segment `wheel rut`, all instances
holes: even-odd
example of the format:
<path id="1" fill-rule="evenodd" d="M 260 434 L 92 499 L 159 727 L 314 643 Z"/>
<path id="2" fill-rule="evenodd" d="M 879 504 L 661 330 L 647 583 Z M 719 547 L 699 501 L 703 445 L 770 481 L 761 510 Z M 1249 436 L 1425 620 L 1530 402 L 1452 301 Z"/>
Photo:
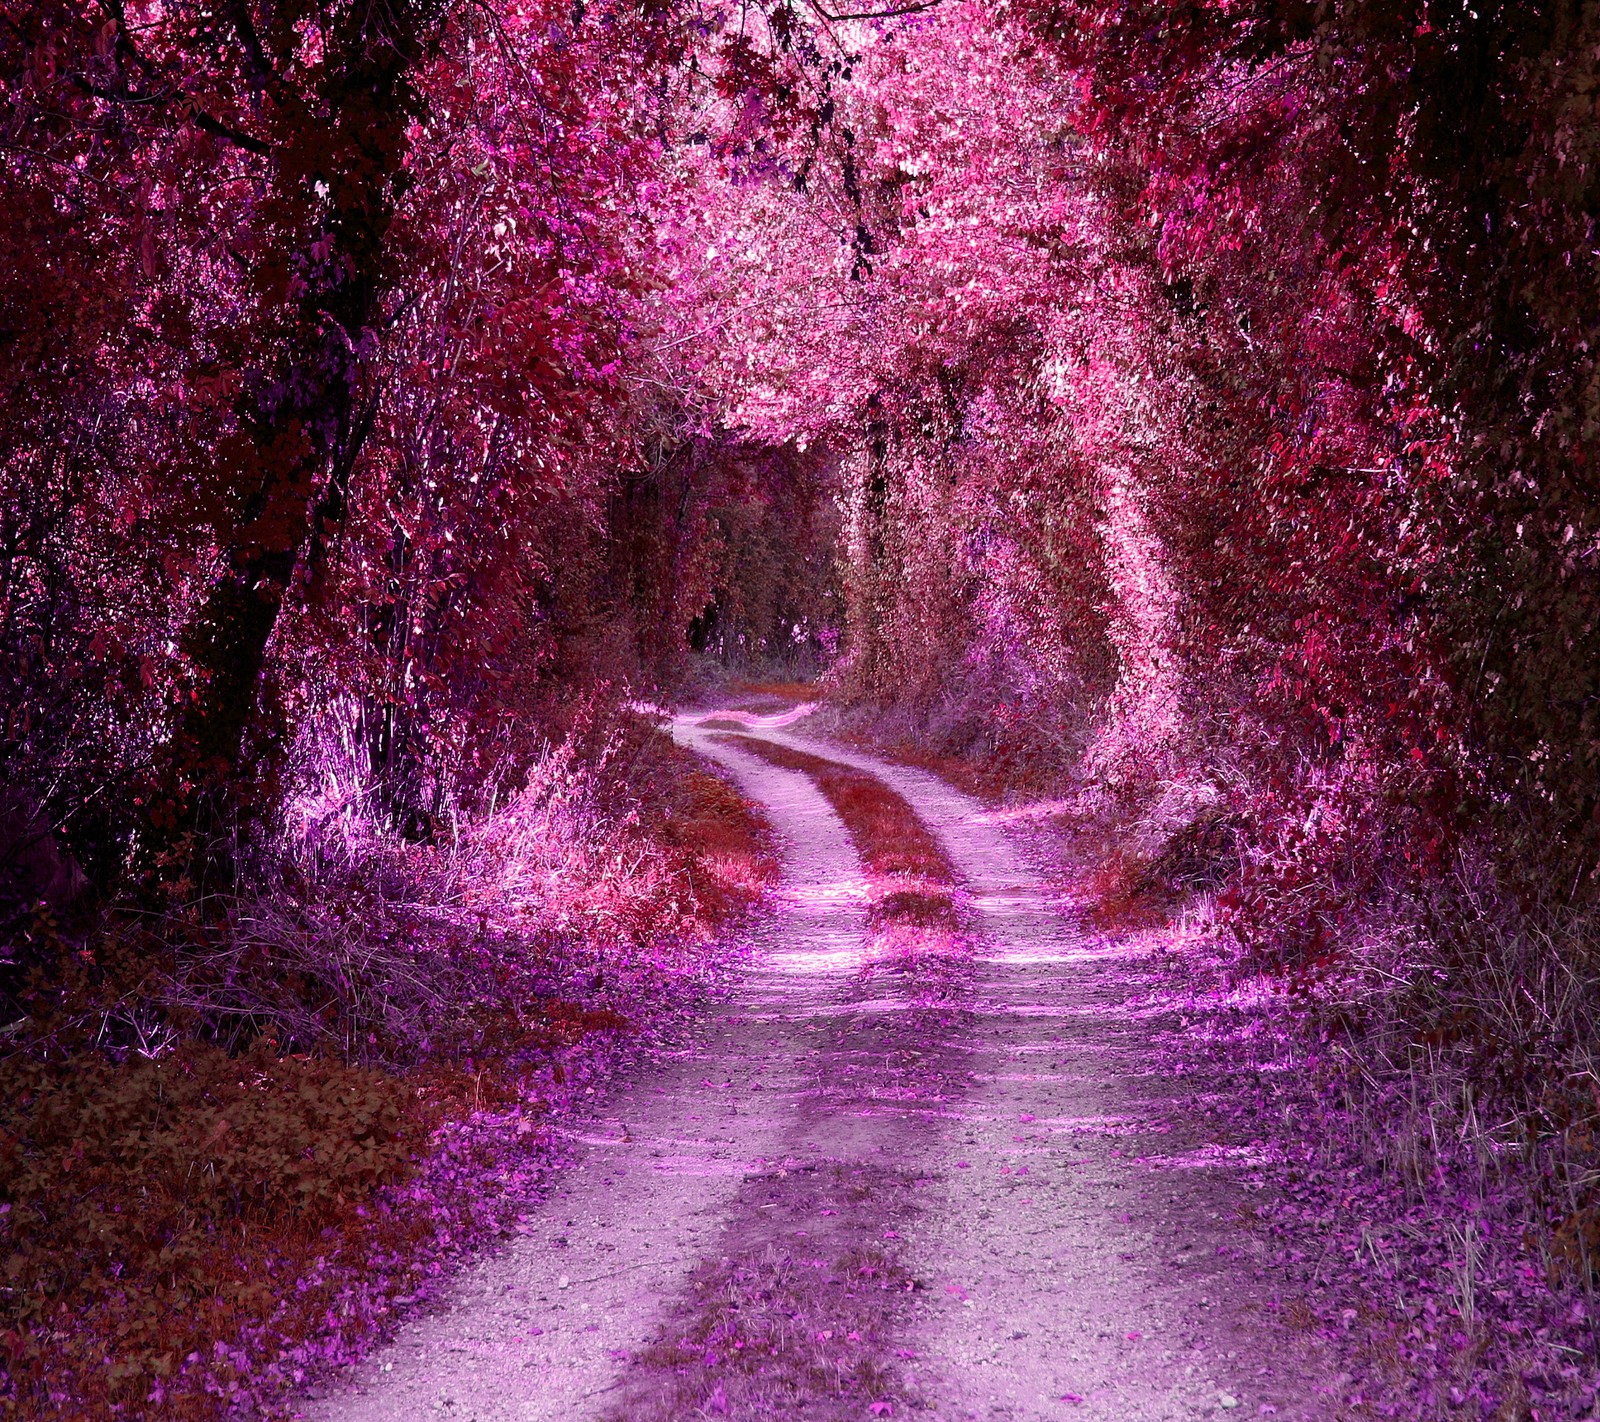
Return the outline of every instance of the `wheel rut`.
<path id="1" fill-rule="evenodd" d="M 579 1159 L 511 1245 L 464 1270 L 439 1310 L 410 1322 L 332 1393 L 302 1402 L 302 1416 L 333 1422 L 445 1417 L 655 1422 L 678 1418 L 1055 1418 L 1156 1419 L 1235 1415 L 1320 1416 L 1319 1361 L 1273 1323 L 1266 1283 L 1217 1254 L 1237 1192 L 1222 1178 L 1181 1171 L 1159 1091 L 1143 1089 L 1145 1028 L 1129 1010 L 1118 946 L 1082 932 L 992 816 L 934 776 L 803 736 L 790 718 L 677 717 L 675 738 L 723 766 L 768 815 L 782 843 L 783 885 L 736 998 L 676 1058 L 615 1086 Z M 810 778 L 739 745 L 731 730 L 874 775 L 935 835 L 960 879 L 975 945 L 967 973 L 929 981 L 884 957 L 868 922 L 868 882 L 844 824 Z"/>

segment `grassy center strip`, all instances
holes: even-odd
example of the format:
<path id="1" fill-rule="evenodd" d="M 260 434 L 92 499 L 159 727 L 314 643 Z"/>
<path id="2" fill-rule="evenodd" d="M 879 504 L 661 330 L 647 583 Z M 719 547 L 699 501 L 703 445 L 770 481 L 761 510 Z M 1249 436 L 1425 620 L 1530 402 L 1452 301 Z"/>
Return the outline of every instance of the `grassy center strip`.
<path id="1" fill-rule="evenodd" d="M 868 920 L 874 932 L 874 951 L 867 974 L 888 972 L 910 974 L 922 999 L 950 1000 L 960 990 L 970 958 L 967 935 L 968 917 L 957 895 L 956 872 L 942 846 L 904 799 L 871 773 L 783 744 L 747 735 L 718 737 L 776 765 L 810 775 L 843 822 L 866 869 L 870 899 Z"/>
<path id="2" fill-rule="evenodd" d="M 838 1029 L 819 1053 L 818 1076 L 831 1086 L 801 1105 L 801 1116 L 816 1112 L 851 1121 L 852 1159 L 787 1162 L 784 1168 L 746 1177 L 717 1260 L 703 1264 L 654 1344 L 636 1356 L 611 1422 L 660 1422 L 685 1417 L 853 1419 L 902 1415 L 926 1406 L 906 1368 L 912 1354 L 893 1345 L 905 1325 L 908 1302 L 920 1285 L 902 1264 L 900 1240 L 920 1212 L 916 1186 L 931 1183 L 882 1164 L 882 1151 L 906 1159 L 923 1124 L 918 1112 L 959 1092 L 955 1062 L 940 1049 L 961 1017 L 956 1010 L 969 967 L 965 911 L 957 897 L 955 872 L 942 848 L 904 799 L 871 774 L 763 739 L 729 734 L 718 738 L 813 779 L 842 819 L 867 872 L 875 951 L 864 976 L 885 975 L 908 999 L 908 1011 L 855 1013 L 849 1001 L 841 1002 Z"/>
<path id="3" fill-rule="evenodd" d="M 919 1286 L 893 1256 L 900 1229 L 915 1213 L 912 1179 L 889 1167 L 836 1163 L 799 1163 L 746 1178 L 723 1257 L 696 1269 L 686 1294 L 654 1344 L 637 1355 L 622 1399 L 607 1416 L 607 1422 L 673 1422 L 692 1417 L 829 1419 L 904 1415 L 909 1393 L 891 1349 L 907 1299 Z"/>

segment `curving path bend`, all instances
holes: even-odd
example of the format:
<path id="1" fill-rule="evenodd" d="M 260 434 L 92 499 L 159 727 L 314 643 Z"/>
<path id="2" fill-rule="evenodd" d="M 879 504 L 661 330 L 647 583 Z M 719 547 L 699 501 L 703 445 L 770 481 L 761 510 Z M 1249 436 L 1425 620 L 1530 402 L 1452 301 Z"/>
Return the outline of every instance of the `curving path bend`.
<path id="1" fill-rule="evenodd" d="M 874 1203 L 917 1283 L 892 1361 L 917 1416 L 954 1421 L 1074 1417 L 1119 1422 L 1252 1416 L 1323 1417 L 1331 1391 L 1315 1348 L 1285 1329 L 1240 1219 L 1244 1198 L 1172 1116 L 1148 1052 L 1149 1029 L 1132 1006 L 1127 945 L 1082 931 L 993 816 L 935 776 L 805 736 L 796 712 L 777 718 L 723 712 L 675 718 L 675 738 L 723 766 L 770 819 L 782 842 L 782 888 L 738 995 L 680 1056 L 614 1088 L 576 1166 L 533 1218 L 529 1234 L 464 1270 L 442 1310 L 409 1323 L 332 1394 L 302 1401 L 302 1415 L 323 1422 L 395 1422 L 446 1417 L 485 1422 L 581 1422 L 708 1413 L 649 1406 L 629 1357 L 647 1348 L 684 1297 L 696 1266 L 769 1242 L 774 1178 L 809 1171 L 879 1181 Z M 901 795 L 943 843 L 969 894 L 979 927 L 972 1001 L 930 1041 L 929 1016 L 865 983 L 865 883 L 844 827 L 810 780 L 726 743 L 730 714 L 746 732 L 868 770 Z M 710 1414 L 761 1417 L 734 1404 Z M 856 1416 L 827 1408 L 794 1416 Z"/>

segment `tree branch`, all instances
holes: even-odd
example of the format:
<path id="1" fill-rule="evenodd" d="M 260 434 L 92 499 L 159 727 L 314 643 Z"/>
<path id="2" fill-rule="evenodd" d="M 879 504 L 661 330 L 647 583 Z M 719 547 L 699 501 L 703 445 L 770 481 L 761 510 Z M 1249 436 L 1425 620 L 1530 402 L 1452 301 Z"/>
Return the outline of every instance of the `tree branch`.
<path id="1" fill-rule="evenodd" d="M 275 89 L 278 83 L 278 76 L 266 54 L 251 16 L 247 0 L 231 0 L 226 12 L 245 52 L 251 77 L 259 92 Z"/>
<path id="2" fill-rule="evenodd" d="M 261 155 L 270 154 L 271 148 L 268 143 L 249 134 L 225 124 L 208 113 L 196 110 L 185 115 L 195 126 L 244 150 Z M 166 107 L 172 95 L 147 95 L 125 90 L 108 89 L 94 84 L 81 76 L 73 76 L 73 82 L 83 91 L 97 98 L 121 105 Z"/>
<path id="3" fill-rule="evenodd" d="M 211 115 L 197 111 L 190 116 L 195 126 L 240 148 L 259 155 L 265 155 L 271 152 L 271 146 L 264 141 L 222 123 Z"/>
<path id="4" fill-rule="evenodd" d="M 942 0 L 924 0 L 884 10 L 832 13 L 817 0 L 810 0 L 813 9 L 824 18 L 832 22 L 885 19 L 922 13 L 938 7 Z"/>

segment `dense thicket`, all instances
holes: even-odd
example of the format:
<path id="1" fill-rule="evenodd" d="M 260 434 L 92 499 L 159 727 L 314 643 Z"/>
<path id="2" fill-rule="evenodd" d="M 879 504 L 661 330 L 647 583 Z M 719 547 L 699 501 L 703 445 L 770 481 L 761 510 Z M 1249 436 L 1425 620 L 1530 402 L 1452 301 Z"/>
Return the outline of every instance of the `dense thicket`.
<path id="1" fill-rule="evenodd" d="M 722 25 L 682 7 L 455 6 L 422 0 L 396 5 L 13 5 L 1 15 L 4 406 L 0 418 L 0 632 L 9 902 L 24 912 L 62 867 L 44 835 L 51 829 L 102 888 L 133 881 L 186 894 L 227 885 L 280 813 L 313 723 L 340 709 L 374 776 L 373 808 L 395 828 L 421 836 L 446 803 L 526 761 L 595 692 L 671 672 L 689 623 L 714 604 L 729 650 L 814 656 L 817 613 L 795 600 L 828 597 L 829 571 L 810 537 L 821 467 L 792 453 L 725 449 L 715 411 L 686 407 L 657 357 L 652 379 L 634 378 L 654 341 L 673 347 L 649 311 L 658 268 L 648 215 L 687 104 L 710 95 Z M 776 573 L 732 579 L 723 561 L 774 562 L 764 546 L 782 547 Z"/>
<path id="2" fill-rule="evenodd" d="M 1170 340 L 1192 379 L 1196 407 L 1185 441 L 1200 481 L 1164 513 L 1193 608 L 1190 655 L 1245 667 L 1282 736 L 1325 781 L 1365 758 L 1380 823 L 1399 839 L 1384 858 L 1436 870 L 1459 833 L 1492 825 L 1508 873 L 1525 878 L 1516 859 L 1541 845 L 1535 877 L 1560 896 L 1588 895 L 1596 862 L 1593 492 L 1595 271 L 1594 8 L 1578 5 L 1268 5 L 1153 18 L 1136 6 L 1041 7 L 1028 18 L 1042 39 L 1085 76 L 1080 121 L 1090 132 L 1120 131 L 1127 155 L 1112 191 L 1135 261 L 1162 284 Z"/>

